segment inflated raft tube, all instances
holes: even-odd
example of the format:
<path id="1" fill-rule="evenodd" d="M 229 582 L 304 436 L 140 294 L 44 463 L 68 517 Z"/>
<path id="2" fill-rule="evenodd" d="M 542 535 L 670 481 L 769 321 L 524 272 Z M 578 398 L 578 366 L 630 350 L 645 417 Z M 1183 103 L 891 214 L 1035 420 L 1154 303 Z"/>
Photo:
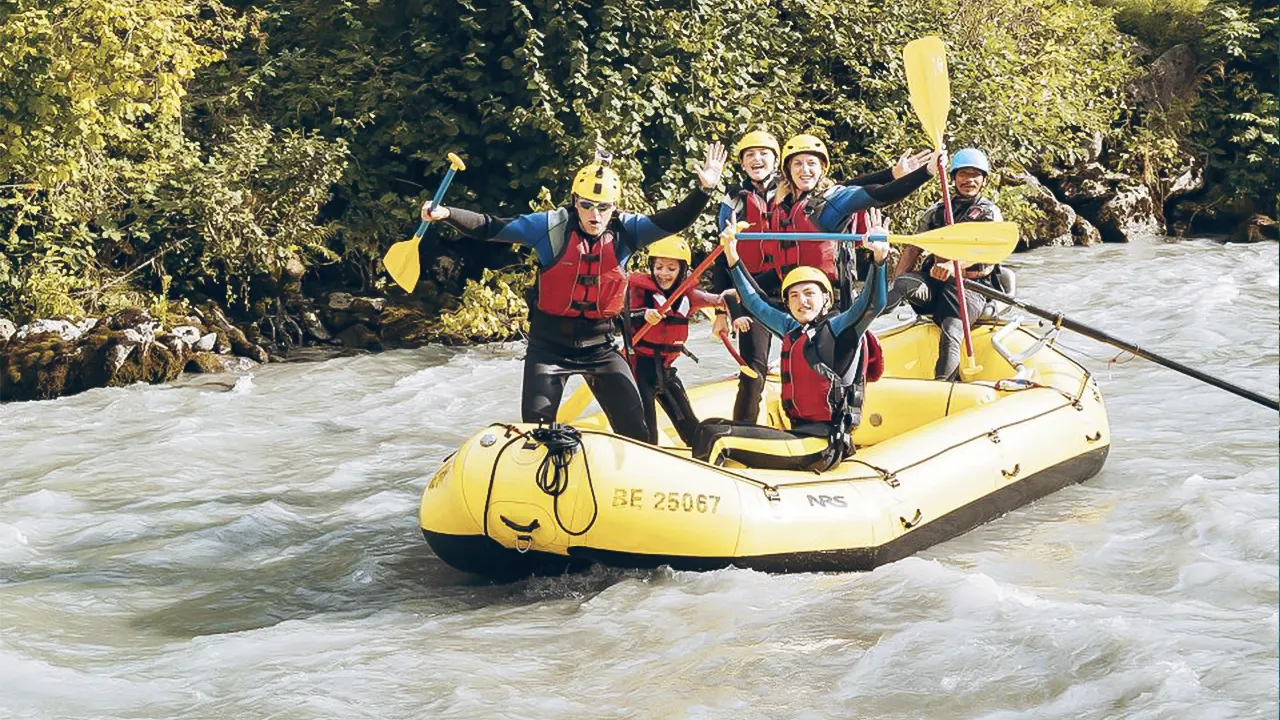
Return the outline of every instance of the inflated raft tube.
<path id="1" fill-rule="evenodd" d="M 881 334 L 890 376 L 868 385 L 862 423 L 854 434 L 857 453 L 826 473 L 719 467 L 691 459 L 687 447 L 654 447 L 610 433 L 602 414 L 551 429 L 524 424 L 494 424 L 475 433 L 429 480 L 423 494 L 419 520 L 427 541 L 441 559 L 460 570 L 499 577 L 565 572 L 597 563 L 618 567 L 705 570 L 734 566 L 774 572 L 868 570 L 932 546 L 1071 483 L 1087 479 L 1100 471 L 1109 450 L 1109 427 L 1101 395 L 1088 371 L 1025 326 L 978 325 L 972 334 L 982 374 L 968 382 L 940 382 L 919 376 L 932 371 L 939 336 L 933 324 L 918 323 Z M 699 417 L 730 416 L 738 383 L 732 379 L 692 389 L 690 398 Z M 776 378 L 770 379 L 760 421 L 779 422 Z M 664 445 L 674 443 L 668 422 L 662 426 Z"/>

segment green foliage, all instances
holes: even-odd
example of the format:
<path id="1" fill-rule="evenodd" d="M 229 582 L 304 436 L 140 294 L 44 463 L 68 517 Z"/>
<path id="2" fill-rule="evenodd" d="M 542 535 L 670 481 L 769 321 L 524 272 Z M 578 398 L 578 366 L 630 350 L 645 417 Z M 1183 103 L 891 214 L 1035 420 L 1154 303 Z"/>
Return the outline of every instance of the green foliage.
<path id="1" fill-rule="evenodd" d="M 1150 176 L 1198 141 L 1215 174 L 1216 208 L 1244 208 L 1275 182 L 1275 12 L 1234 0 L 987 0 L 983 2 L 838 3 L 815 0 L 462 0 L 448 4 L 408 0 L 207 0 L 6 0 L 0 11 L 0 312 L 49 314 L 108 307 L 134 297 L 163 309 L 165 300 L 204 292 L 252 308 L 279 291 L 281 275 L 339 260 L 373 278 L 383 251 L 414 229 L 418 205 L 435 191 L 450 150 L 467 160 L 446 201 L 504 216 L 551 206 L 567 197 L 572 172 L 600 146 L 613 152 L 624 181 L 624 209 L 643 213 L 678 200 L 693 181 L 692 170 L 710 141 L 731 142 L 746 130 L 765 126 L 781 137 L 807 129 L 828 139 L 836 179 L 881 168 L 925 140 L 909 103 L 900 53 L 908 40 L 934 33 L 948 41 L 952 100 L 947 145 L 983 147 L 1000 168 L 1028 168 L 1075 159 L 1085 138 L 1116 125 L 1133 72 L 1129 42 L 1115 27 L 1166 43 L 1186 37 L 1203 57 L 1219 57 L 1203 86 L 1206 101 L 1125 127 L 1120 161 Z M 463 337 L 510 337 L 524 309 L 520 288 L 531 272 L 507 268 L 466 286 L 461 310 L 442 319 L 441 331 Z M 897 228 L 914 228 L 914 215 L 938 196 L 933 186 L 891 210 Z M 704 247 L 713 223 L 708 212 L 688 235 Z M 458 249 L 467 262 L 496 260 L 486 249 Z"/>
<path id="2" fill-rule="evenodd" d="M 531 257 L 529 262 L 499 269 L 485 269 L 480 280 L 468 280 L 457 309 L 442 314 L 434 333 L 437 339 L 453 344 L 511 340 L 528 331 L 526 291 L 532 284 L 535 273 Z"/>
<path id="3" fill-rule="evenodd" d="M 1201 74 L 1192 93 L 1162 108 L 1151 108 L 1130 115 L 1130 122 L 1113 134 L 1117 168 L 1138 176 L 1160 195 L 1162 188 L 1160 178 L 1195 161 L 1205 166 L 1208 191 L 1193 205 L 1208 218 L 1231 218 L 1258 212 L 1277 213 L 1277 177 L 1280 173 L 1280 145 L 1277 141 L 1277 41 L 1277 14 L 1280 8 L 1274 1 L 1204 0 L 1118 0 L 1116 25 L 1160 53 L 1179 43 L 1187 43 L 1199 58 Z"/>
<path id="4" fill-rule="evenodd" d="M 268 126 L 243 123 L 230 127 L 209 154 L 186 153 L 166 181 L 130 205 L 129 212 L 170 240 L 176 250 L 165 254 L 165 269 L 186 280 L 211 288 L 225 284 L 227 302 L 239 301 L 247 307 L 252 300 L 248 281 L 256 275 L 279 276 L 284 263 L 292 257 L 327 263 L 337 258 L 326 244 L 336 230 L 330 225 L 316 225 L 315 219 L 345 167 L 346 151 L 343 141 L 329 141 L 292 130 L 277 132 Z"/>
<path id="5" fill-rule="evenodd" d="M 1200 44 L 1202 57 L 1215 57 L 1205 90 L 1206 100 L 1197 106 L 1194 117 L 1207 129 L 1208 142 L 1203 143 L 1209 157 L 1209 172 L 1206 179 L 1212 189 L 1204 205 L 1210 215 L 1221 213 L 1238 216 L 1258 212 L 1280 215 L 1276 180 L 1280 177 L 1280 142 L 1277 131 L 1278 107 L 1276 89 L 1280 84 L 1280 60 L 1277 55 L 1277 4 L 1273 2 L 1242 3 L 1231 0 L 1210 0 L 1205 19 L 1206 34 Z"/>
<path id="6" fill-rule="evenodd" d="M 108 311 L 124 302 L 164 307 L 172 282 L 183 291 L 222 291 L 248 303 L 249 279 L 256 274 L 279 274 L 279 265 L 292 254 L 327 262 L 336 257 L 325 245 L 333 230 L 314 221 L 346 163 L 345 145 L 293 129 L 275 131 L 270 125 L 247 118 L 194 123 L 195 104 L 187 89 L 198 72 L 224 57 L 226 48 L 252 28 L 253 12 L 236 16 L 218 3 L 180 0 L 78 0 L 74 2 L 17 2 L 4 6 L 0 40 L 0 186 L 0 311 L 23 316 Z"/>
<path id="7" fill-rule="evenodd" d="M 1006 186 L 992 186 L 991 191 L 987 193 L 998 206 L 1005 221 L 1018 223 L 1019 229 L 1020 247 L 1027 247 L 1025 239 L 1036 237 L 1046 217 L 1044 211 L 1027 199 L 1035 192 L 1030 185 L 1008 185 Z"/>
<path id="8" fill-rule="evenodd" d="M 915 37 L 938 32 L 951 43 L 953 93 L 956 99 L 950 144 L 986 146 L 1001 162 L 1025 164 L 1071 153 L 1082 135 L 1112 122 L 1119 85 L 1129 71 L 1109 14 L 1082 2 L 1005 0 L 956 6 L 948 0 L 884 4 L 819 3 L 796 0 L 706 0 L 698 3 L 615 0 L 589 4 L 564 0 L 438 3 L 331 3 L 324 0 L 300 0 L 273 4 L 267 43 L 238 56 L 218 92 L 253 87 L 254 106 L 276 124 L 294 123 L 348 141 L 356 163 L 337 189 L 344 206 L 340 249 L 348 256 L 371 261 L 413 227 L 417 205 L 435 189 L 448 151 L 460 152 L 469 168 L 456 179 L 448 201 L 501 214 L 520 213 L 541 190 L 564 200 L 573 171 L 601 146 L 613 152 L 625 184 L 624 207 L 637 213 L 674 202 L 692 182 L 691 170 L 709 141 L 731 142 L 745 130 L 765 125 L 781 136 L 812 129 L 829 138 L 837 177 L 886 166 L 904 150 L 923 141 L 907 97 L 901 59 L 902 46 Z M 693 234 L 707 238 L 711 221 L 706 216 Z"/>
<path id="9" fill-rule="evenodd" d="M 1193 42 L 1204 34 L 1202 15 L 1211 0 L 1114 0 L 1115 20 L 1118 29 L 1137 38 L 1158 54 L 1177 44 Z"/>

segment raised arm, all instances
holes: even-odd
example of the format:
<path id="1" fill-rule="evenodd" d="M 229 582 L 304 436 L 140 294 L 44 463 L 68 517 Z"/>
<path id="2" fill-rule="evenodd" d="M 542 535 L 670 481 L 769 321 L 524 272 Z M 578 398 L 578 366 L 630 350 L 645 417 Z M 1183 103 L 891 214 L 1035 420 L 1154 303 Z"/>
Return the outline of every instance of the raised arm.
<path id="1" fill-rule="evenodd" d="M 423 209 L 423 218 L 443 222 L 456 229 L 465 236 L 475 239 L 524 245 L 535 250 L 542 266 L 549 266 L 554 260 L 555 253 L 550 241 L 550 229 L 553 224 L 567 222 L 568 212 L 564 209 L 518 216 L 513 218 L 503 218 L 454 207 L 441 206 L 429 211 Z"/>
<path id="2" fill-rule="evenodd" d="M 665 237 L 682 231 L 690 226 L 706 207 L 722 173 L 727 154 L 722 144 L 717 142 L 708 147 L 703 164 L 697 171 L 699 186 L 677 204 L 647 216 L 633 215 L 624 215 L 620 217 L 628 234 L 631 245 L 627 251 L 627 255 Z"/>
<path id="3" fill-rule="evenodd" d="M 817 224 L 824 232 L 840 232 L 846 227 L 854 214 L 860 211 L 891 204 L 904 198 L 927 182 L 930 176 L 930 165 L 925 165 L 898 179 L 883 185 L 848 186 L 836 186 L 828 190 L 818 202 L 817 215 Z"/>
<path id="4" fill-rule="evenodd" d="M 780 337 L 799 325 L 794 318 L 771 305 L 765 298 L 751 276 L 740 263 L 735 263 L 731 268 L 731 274 L 742 305 L 755 320 L 762 323 L 774 334 Z"/>
<path id="5" fill-rule="evenodd" d="M 877 257 L 871 267 L 863 288 L 849 309 L 841 313 L 831 320 L 831 327 L 834 334 L 839 336 L 846 332 L 852 331 L 858 334 L 865 332 L 872 322 L 885 308 L 887 301 L 887 290 L 885 266 L 888 250 L 887 242 L 868 245 L 883 245 L 883 252 L 872 248 Z"/>

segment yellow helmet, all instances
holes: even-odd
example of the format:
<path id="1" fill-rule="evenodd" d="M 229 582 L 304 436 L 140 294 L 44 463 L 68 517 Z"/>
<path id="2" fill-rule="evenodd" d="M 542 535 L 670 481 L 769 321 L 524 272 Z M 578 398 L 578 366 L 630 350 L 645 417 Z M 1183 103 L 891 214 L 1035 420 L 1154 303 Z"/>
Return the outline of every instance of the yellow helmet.
<path id="1" fill-rule="evenodd" d="M 744 152 L 751 148 L 763 148 L 772 150 L 776 159 L 779 155 L 780 151 L 778 141 L 772 134 L 764 131 L 752 131 L 744 135 L 738 142 L 735 147 L 735 154 L 740 162 Z"/>
<path id="2" fill-rule="evenodd" d="M 829 157 L 824 143 L 815 136 L 807 134 L 798 134 L 789 139 L 783 147 L 780 164 L 784 172 L 791 157 L 798 154 L 807 153 L 817 155 L 821 160 L 824 170 L 829 164 Z"/>
<path id="3" fill-rule="evenodd" d="M 828 295 L 832 294 L 832 285 L 826 274 L 820 269 L 809 266 L 799 266 L 790 271 L 783 280 L 781 291 L 784 301 L 790 287 L 797 284 L 808 282 L 818 283 Z"/>
<path id="4" fill-rule="evenodd" d="M 588 165 L 579 170 L 575 177 L 572 187 L 572 192 L 580 198 L 600 202 L 619 202 L 621 195 L 621 188 L 619 176 L 614 170 L 600 163 L 596 162 Z"/>
<path id="5" fill-rule="evenodd" d="M 648 253 L 650 258 L 664 258 L 680 260 L 691 265 L 691 250 L 689 244 L 682 238 L 678 236 L 671 236 L 655 242 L 648 246 Z"/>

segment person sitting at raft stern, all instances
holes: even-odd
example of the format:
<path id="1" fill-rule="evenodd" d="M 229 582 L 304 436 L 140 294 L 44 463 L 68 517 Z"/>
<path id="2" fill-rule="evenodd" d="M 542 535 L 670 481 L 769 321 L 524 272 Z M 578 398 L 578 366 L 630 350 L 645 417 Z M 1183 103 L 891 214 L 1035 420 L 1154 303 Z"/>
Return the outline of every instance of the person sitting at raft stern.
<path id="1" fill-rule="evenodd" d="M 956 380 L 961 361 L 963 327 L 953 275 L 953 262 L 931 255 L 927 256 L 919 270 L 911 272 L 922 250 L 914 246 L 906 246 L 896 266 L 895 280 L 888 297 L 887 308 L 891 309 L 906 299 L 919 314 L 929 314 L 941 329 L 935 375 L 936 380 Z M 953 217 L 955 222 L 998 222 L 1003 220 L 999 207 L 981 194 L 991 169 L 988 158 L 980 149 L 966 148 L 955 152 L 949 170 L 956 193 L 953 199 Z M 964 268 L 966 282 L 979 282 L 1004 292 L 1013 292 L 1012 272 L 997 265 L 967 264 Z M 917 232 L 933 230 L 945 226 L 945 208 L 940 200 L 922 213 Z M 966 313 L 971 327 L 981 314 L 986 301 L 979 293 L 965 293 Z"/>
<path id="2" fill-rule="evenodd" d="M 692 256 L 688 242 L 678 237 L 669 237 L 649 245 L 650 273 L 630 275 L 630 296 L 631 330 L 632 336 L 647 324 L 656 326 L 637 342 L 633 343 L 632 367 L 644 409 L 644 419 L 649 432 L 649 443 L 656 445 L 658 441 L 655 400 L 660 403 L 685 445 L 691 446 L 698 420 L 691 407 L 687 393 L 673 363 L 685 349 L 690 316 L 705 307 L 724 307 L 723 294 L 712 294 L 693 287 L 673 305 L 665 316 L 657 312 L 667 300 L 667 294 L 679 286 L 688 277 Z"/>
<path id="3" fill-rule="evenodd" d="M 535 250 L 539 273 L 527 300 L 530 308 L 529 344 L 524 363 L 521 409 L 523 423 L 554 423 L 568 377 L 582 374 L 616 433 L 643 442 L 649 438 L 638 390 L 629 367 L 614 343 L 614 322 L 623 312 L 627 290 L 626 263 L 633 253 L 690 226 L 711 200 L 710 192 L 717 186 L 727 154 L 720 142 L 710 145 L 697 175 L 699 186 L 675 205 L 647 216 L 617 211 L 621 190 L 620 176 L 601 159 L 581 169 L 573 180 L 571 205 L 556 210 L 502 218 L 444 205 L 429 212 L 429 202 L 422 205 L 423 220 L 443 221 L 471 238 L 524 245 Z"/>
<path id="4" fill-rule="evenodd" d="M 864 383 L 878 379 L 884 368 L 878 343 L 866 329 L 884 307 L 887 292 L 884 265 L 890 247 L 884 238 L 865 243 L 874 258 L 865 285 L 848 310 L 835 314 L 833 285 L 825 270 L 804 265 L 791 270 L 781 284 L 788 312 L 779 311 L 765 299 L 749 273 L 742 267 L 732 232 L 722 236 L 733 278 L 742 303 L 759 323 L 781 339 L 782 407 L 790 423 L 790 430 L 712 418 L 698 425 L 692 457 L 719 465 L 729 458 L 752 468 L 825 471 L 839 464 L 854 451 L 851 435 L 860 420 Z M 872 235 L 888 235 L 878 210 L 870 217 Z"/>
<path id="5" fill-rule="evenodd" d="M 784 233 L 817 232 L 845 232 L 860 212 L 898 202 L 926 183 L 935 171 L 940 152 L 905 153 L 894 167 L 857 177 L 843 185 L 834 183 L 826 174 L 830 161 L 824 142 L 811 134 L 798 134 L 788 140 L 781 150 L 782 175 L 763 223 L 768 231 Z M 852 295 L 851 272 L 840 272 L 838 243 L 834 241 L 802 241 L 770 240 L 762 241 L 742 241 L 744 267 L 768 298 L 780 301 L 780 281 L 797 266 L 814 266 L 825 273 L 834 286 L 839 282 L 848 297 Z M 771 340 L 767 330 L 757 328 L 733 300 L 727 304 L 739 334 L 742 356 L 759 375 L 758 379 L 739 375 L 739 391 L 735 403 L 734 420 L 751 423 L 758 417 Z M 718 221 L 722 231 L 735 209 L 722 203 Z M 737 219 L 752 222 L 751 205 L 746 205 L 746 215 L 736 214 Z M 727 325 L 717 324 L 713 329 L 716 334 Z"/>

